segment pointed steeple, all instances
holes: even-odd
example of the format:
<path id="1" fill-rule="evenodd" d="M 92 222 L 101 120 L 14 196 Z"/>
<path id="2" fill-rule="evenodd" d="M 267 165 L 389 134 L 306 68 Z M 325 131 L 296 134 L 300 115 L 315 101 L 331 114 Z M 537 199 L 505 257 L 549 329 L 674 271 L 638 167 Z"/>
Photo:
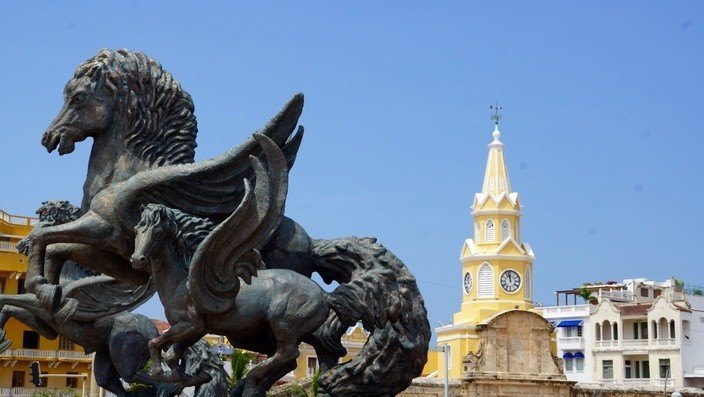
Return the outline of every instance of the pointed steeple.
<path id="1" fill-rule="evenodd" d="M 489 153 L 485 172 L 483 185 L 481 194 L 492 194 L 497 196 L 503 192 L 507 194 L 511 193 L 510 182 L 508 172 L 505 161 L 503 151 L 504 144 L 500 140 L 501 133 L 498 128 L 498 122 L 496 122 L 494 131 L 492 132 L 493 140 L 489 145 Z"/>

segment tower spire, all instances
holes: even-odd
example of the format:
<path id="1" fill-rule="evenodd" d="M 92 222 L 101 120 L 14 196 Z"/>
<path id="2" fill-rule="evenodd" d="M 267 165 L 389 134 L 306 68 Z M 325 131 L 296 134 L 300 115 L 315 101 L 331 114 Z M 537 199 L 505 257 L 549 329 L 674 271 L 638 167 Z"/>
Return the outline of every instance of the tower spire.
<path id="1" fill-rule="evenodd" d="M 503 150 L 504 145 L 500 140 L 501 132 L 499 131 L 498 124 L 502 117 L 499 111 L 503 108 L 496 101 L 495 105 L 491 105 L 490 109 L 494 110 L 494 114 L 490 116 L 494 123 L 494 130 L 492 133 L 493 141 L 488 145 L 489 149 L 489 153 L 482 190 L 482 193 L 489 193 L 497 195 L 502 192 L 509 193 L 511 192 L 509 176 L 504 157 Z"/>

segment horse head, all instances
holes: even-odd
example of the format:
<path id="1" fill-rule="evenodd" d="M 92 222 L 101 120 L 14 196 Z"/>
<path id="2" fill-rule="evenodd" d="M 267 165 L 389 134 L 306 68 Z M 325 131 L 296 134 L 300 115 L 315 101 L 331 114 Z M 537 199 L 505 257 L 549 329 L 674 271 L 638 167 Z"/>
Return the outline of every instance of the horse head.
<path id="1" fill-rule="evenodd" d="M 64 89 L 64 106 L 43 135 L 42 143 L 50 153 L 58 147 L 59 155 L 70 153 L 74 150 L 75 144 L 89 137 L 97 138 L 115 134 L 112 146 L 131 151 L 133 155 L 152 165 L 160 165 L 193 162 L 197 129 L 193 103 L 189 94 L 183 90 L 170 73 L 164 70 L 158 62 L 142 53 L 122 49 L 113 51 L 104 49 L 80 65 Z"/>
<path id="2" fill-rule="evenodd" d="M 150 204 L 146 206 L 142 206 L 142 210 L 140 222 L 135 227 L 135 249 L 131 259 L 132 267 L 137 270 L 146 270 L 149 265 L 167 251 L 168 244 L 179 238 L 181 234 L 177 223 L 174 217 L 174 212 L 163 205 L 159 204 Z"/>

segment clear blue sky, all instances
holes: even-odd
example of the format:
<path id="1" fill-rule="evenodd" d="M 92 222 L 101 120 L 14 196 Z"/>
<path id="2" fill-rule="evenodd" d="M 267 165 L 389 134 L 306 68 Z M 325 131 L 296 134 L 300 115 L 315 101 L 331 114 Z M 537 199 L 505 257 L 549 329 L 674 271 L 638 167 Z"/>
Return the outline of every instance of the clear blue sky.
<path id="1" fill-rule="evenodd" d="M 247 3 L 125 2 L 0 2 L 0 170 L 2 174 L 1 208 L 12 213 L 31 214 L 43 199 L 65 198 L 79 204 L 91 142 L 83 142 L 71 156 L 48 155 L 38 141 L 62 104 L 62 90 L 76 66 L 102 48 L 138 49 L 159 60 L 194 97 L 200 130 L 197 159 L 206 159 L 236 145 L 270 118 L 297 90 L 307 94 L 302 123 L 308 131 L 292 175 L 287 212 L 317 238 L 374 234 L 405 261 L 419 281 L 433 325 L 449 321 L 461 302 L 459 249 L 472 232 L 470 210 L 473 194 L 480 189 L 492 127 L 488 106 L 498 99 L 505 109 L 501 131 L 513 186 L 524 203 L 522 236 L 535 250 L 535 296 L 543 305 L 554 302 L 553 291 L 601 280 L 616 280 L 638 276 L 660 280 L 675 275 L 691 284 L 703 284 L 701 253 L 704 230 L 702 211 L 704 159 L 704 9 L 701 2 L 342 2 L 251 2 Z M 157 302 L 141 310 L 160 317 Z"/>

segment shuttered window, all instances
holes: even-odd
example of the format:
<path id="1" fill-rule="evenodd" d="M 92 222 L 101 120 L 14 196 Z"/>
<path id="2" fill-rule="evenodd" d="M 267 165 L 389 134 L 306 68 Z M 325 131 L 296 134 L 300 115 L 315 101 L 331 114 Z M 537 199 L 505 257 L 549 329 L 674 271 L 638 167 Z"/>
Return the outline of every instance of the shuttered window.
<path id="1" fill-rule="evenodd" d="M 485 229 L 486 235 L 486 242 L 494 242 L 495 238 L 494 225 L 492 220 L 488 220 L 486 223 L 486 231 Z"/>
<path id="2" fill-rule="evenodd" d="M 483 298 L 490 297 L 494 297 L 494 273 L 491 267 L 488 263 L 485 263 L 480 266 L 478 273 L 478 297 Z"/>
<path id="3" fill-rule="evenodd" d="M 501 227 L 501 237 L 502 241 L 506 240 L 510 235 L 510 224 L 508 220 L 504 219 L 502 222 Z"/>

